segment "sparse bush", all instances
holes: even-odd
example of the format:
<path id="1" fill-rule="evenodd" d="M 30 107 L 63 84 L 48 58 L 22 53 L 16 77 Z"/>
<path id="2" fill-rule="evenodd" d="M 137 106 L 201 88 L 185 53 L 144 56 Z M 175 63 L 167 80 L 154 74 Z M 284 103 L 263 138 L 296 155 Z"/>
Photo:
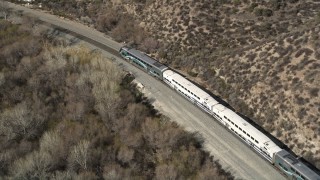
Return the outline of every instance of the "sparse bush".
<path id="1" fill-rule="evenodd" d="M 256 10 L 255 8 L 255 15 L 258 16 L 264 16 L 269 17 L 273 15 L 273 11 L 270 9 L 257 8 Z"/>
<path id="2" fill-rule="evenodd" d="M 97 29 L 103 32 L 108 32 L 114 29 L 118 25 L 121 18 L 120 14 L 114 10 L 110 10 L 109 12 L 104 15 L 99 15 L 97 19 L 96 25 Z"/>
<path id="3" fill-rule="evenodd" d="M 140 47 L 144 52 L 148 53 L 152 53 L 156 52 L 156 51 L 159 47 L 159 43 L 156 39 L 152 38 L 146 38 L 142 43 Z"/>
<path id="4" fill-rule="evenodd" d="M 309 90 L 309 92 L 311 97 L 318 97 L 319 92 L 319 88 L 313 88 Z"/>

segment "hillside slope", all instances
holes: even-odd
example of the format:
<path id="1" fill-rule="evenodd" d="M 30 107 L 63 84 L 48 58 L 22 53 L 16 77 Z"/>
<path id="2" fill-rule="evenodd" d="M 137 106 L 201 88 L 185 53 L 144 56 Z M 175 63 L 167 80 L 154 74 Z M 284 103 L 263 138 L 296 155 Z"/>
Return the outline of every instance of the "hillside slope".
<path id="1" fill-rule="evenodd" d="M 320 74 L 320 16 L 319 12 L 320 2 L 314 1 L 264 1 L 260 3 L 253 1 L 210 1 L 205 0 L 201 1 L 154 1 L 141 7 L 143 4 L 135 4 L 125 9 L 136 9 L 132 15 L 139 19 L 141 25 L 156 39 L 165 44 L 156 55 L 165 62 L 187 73 L 189 77 L 199 82 L 224 99 L 238 111 L 251 118 L 287 145 L 296 153 L 303 156 L 310 161 L 320 167 L 320 100 L 319 96 Z"/>

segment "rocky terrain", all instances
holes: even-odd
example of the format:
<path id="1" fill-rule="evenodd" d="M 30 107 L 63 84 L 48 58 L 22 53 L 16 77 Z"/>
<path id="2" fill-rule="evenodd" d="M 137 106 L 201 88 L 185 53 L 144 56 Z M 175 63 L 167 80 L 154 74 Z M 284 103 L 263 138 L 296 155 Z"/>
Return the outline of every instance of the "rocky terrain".
<path id="1" fill-rule="evenodd" d="M 320 64 L 320 2 L 316 0 L 268 0 L 263 1 L 251 0 L 203 0 L 199 1 L 193 0 L 168 1 L 152 0 L 112 0 L 110 1 L 59 1 L 59 3 L 42 2 L 43 8 L 52 11 L 56 14 L 75 19 L 98 29 L 110 35 L 116 40 L 125 42 L 157 57 L 161 62 L 165 63 L 178 70 L 219 96 L 228 103 L 237 111 L 247 116 L 283 142 L 296 153 L 305 158 L 320 168 L 320 100 L 319 96 L 320 74 L 319 70 Z"/>

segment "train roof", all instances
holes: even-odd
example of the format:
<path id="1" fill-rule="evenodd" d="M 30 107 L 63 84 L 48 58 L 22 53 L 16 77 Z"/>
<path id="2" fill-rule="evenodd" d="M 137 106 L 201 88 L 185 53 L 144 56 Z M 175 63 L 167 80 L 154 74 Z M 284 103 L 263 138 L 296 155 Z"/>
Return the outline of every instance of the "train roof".
<path id="1" fill-rule="evenodd" d="M 320 178 L 320 176 L 299 160 L 296 158 L 291 154 L 285 150 L 283 150 L 279 152 L 278 151 L 277 156 L 281 157 L 281 159 L 291 166 L 297 171 L 301 174 L 308 179 L 315 180 L 319 180 Z"/>
<path id="2" fill-rule="evenodd" d="M 163 77 L 169 77 L 179 83 L 184 87 L 194 94 L 196 95 L 205 101 L 210 106 L 218 104 L 220 102 L 218 102 L 207 93 L 203 90 L 185 78 L 179 74 L 171 70 L 167 70 L 163 73 Z"/>
<path id="3" fill-rule="evenodd" d="M 251 137 L 252 136 L 260 142 L 262 143 L 271 140 L 263 134 L 249 123 L 236 113 L 228 108 L 225 108 L 223 105 L 219 104 L 218 107 L 216 106 L 213 108 L 223 109 L 222 113 L 221 114 L 225 115 L 227 117 L 240 127 L 248 132 L 250 132 Z M 224 107 L 221 107 L 222 106 Z"/>
<path id="4" fill-rule="evenodd" d="M 220 114 L 227 117 L 228 118 L 237 125 L 243 129 L 247 132 L 259 142 L 260 145 L 262 145 L 267 148 L 268 152 L 273 153 L 277 152 L 281 150 L 281 148 L 276 145 L 271 139 L 257 129 L 236 113 L 228 108 L 220 104 L 219 104 L 215 106 L 214 107 L 213 111 L 217 110 L 220 111 Z"/>
<path id="5" fill-rule="evenodd" d="M 141 52 L 140 51 L 133 48 L 125 47 L 120 48 L 128 52 L 132 55 L 142 60 L 152 66 L 160 70 L 161 72 L 167 69 L 168 69 L 168 67 L 160 63 L 156 60 L 145 54 Z"/>

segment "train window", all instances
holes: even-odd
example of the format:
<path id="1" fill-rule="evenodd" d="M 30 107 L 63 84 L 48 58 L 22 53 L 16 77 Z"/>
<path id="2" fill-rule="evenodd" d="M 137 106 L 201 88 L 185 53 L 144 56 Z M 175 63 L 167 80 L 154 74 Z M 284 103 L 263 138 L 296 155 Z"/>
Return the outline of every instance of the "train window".
<path id="1" fill-rule="evenodd" d="M 238 125 L 234 125 L 237 127 L 238 129 Z"/>
<path id="2" fill-rule="evenodd" d="M 259 143 L 256 139 L 255 142 L 259 144 Z"/>
<path id="3" fill-rule="evenodd" d="M 239 127 L 239 128 L 242 132 L 242 128 Z"/>
<path id="4" fill-rule="evenodd" d="M 231 130 L 232 131 L 234 131 L 232 127 Z"/>
<path id="5" fill-rule="evenodd" d="M 246 134 L 246 131 L 243 130 L 243 133 Z"/>
<path id="6" fill-rule="evenodd" d="M 250 137 L 250 136 L 247 132 L 247 136 Z"/>
<path id="7" fill-rule="evenodd" d="M 290 168 L 292 172 L 294 172 L 296 171 L 291 167 Z"/>
<path id="8" fill-rule="evenodd" d="M 278 164 L 280 165 L 278 166 L 283 167 L 281 163 Z"/>
<path id="9" fill-rule="evenodd" d="M 253 139 L 255 138 L 251 137 L 252 140 L 255 140 Z"/>
<path id="10" fill-rule="evenodd" d="M 234 125 L 234 123 L 232 121 L 231 123 Z"/>

